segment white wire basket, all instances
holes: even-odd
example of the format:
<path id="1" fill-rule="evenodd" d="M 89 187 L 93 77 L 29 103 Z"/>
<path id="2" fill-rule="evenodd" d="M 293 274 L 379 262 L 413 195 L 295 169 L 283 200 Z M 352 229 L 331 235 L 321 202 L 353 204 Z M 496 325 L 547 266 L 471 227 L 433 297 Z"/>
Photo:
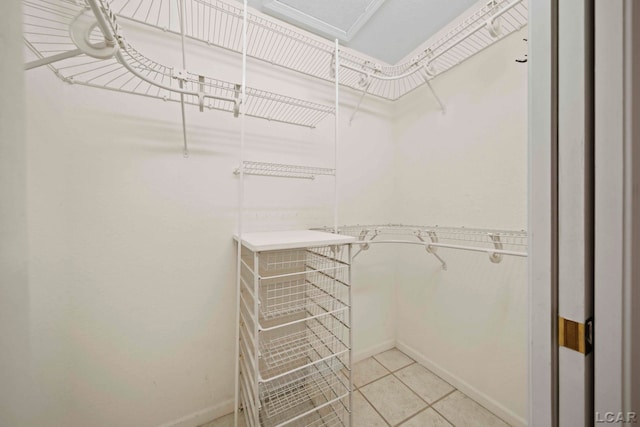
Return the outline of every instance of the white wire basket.
<path id="1" fill-rule="evenodd" d="M 286 371 L 298 368 L 337 355 L 342 355 L 349 350 L 348 341 L 349 327 L 346 312 L 342 311 L 336 314 L 316 317 L 301 323 L 296 323 L 289 326 L 262 333 L 260 340 L 260 368 L 261 378 L 266 381 Z"/>
<path id="2" fill-rule="evenodd" d="M 338 356 L 292 372 L 260 385 L 260 400 L 263 408 L 264 418 L 268 419 L 276 416 L 285 413 L 287 418 L 292 418 L 293 413 L 303 414 L 307 412 L 314 412 L 309 410 L 309 403 L 316 409 L 348 396 L 349 392 L 349 387 L 340 372 L 347 367 Z"/>

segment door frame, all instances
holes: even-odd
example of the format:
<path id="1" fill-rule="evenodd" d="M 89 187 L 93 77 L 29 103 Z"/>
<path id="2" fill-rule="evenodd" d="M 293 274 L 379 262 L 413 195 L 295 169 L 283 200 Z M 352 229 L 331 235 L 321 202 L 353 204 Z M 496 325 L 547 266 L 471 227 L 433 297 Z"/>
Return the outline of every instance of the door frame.
<path id="1" fill-rule="evenodd" d="M 544 427 L 557 426 L 558 414 L 558 348 L 557 344 L 558 282 L 558 180 L 558 142 L 558 74 L 557 59 L 558 37 L 558 0 L 537 0 L 529 3 L 529 100 L 529 168 L 528 203 L 529 256 L 528 285 L 529 306 L 528 415 L 529 426 Z"/>
<path id="2" fill-rule="evenodd" d="M 640 3 L 636 0 L 595 0 L 595 259 L 594 294 L 595 304 L 594 327 L 594 423 L 606 422 L 606 413 L 622 414 L 628 422 L 614 424 L 632 426 L 640 424 L 640 268 L 636 260 L 640 259 L 640 119 L 640 41 Z M 558 396 L 558 169 L 558 0 L 535 0 L 529 3 L 529 303 L 529 379 L 528 416 L 529 426 L 538 427 L 558 426 L 559 403 Z M 631 411 L 637 413 L 637 421 L 628 418 Z"/>
<path id="3" fill-rule="evenodd" d="M 594 398 L 595 424 L 609 424 L 613 420 L 623 420 L 616 425 L 639 425 L 640 421 L 640 270 L 637 263 L 640 258 L 640 120 L 640 15 L 640 4 L 632 0 L 610 0 L 605 2 L 595 1 L 595 94 L 597 101 L 595 107 L 595 186 L 596 190 L 595 223 L 595 338 L 595 385 Z"/>

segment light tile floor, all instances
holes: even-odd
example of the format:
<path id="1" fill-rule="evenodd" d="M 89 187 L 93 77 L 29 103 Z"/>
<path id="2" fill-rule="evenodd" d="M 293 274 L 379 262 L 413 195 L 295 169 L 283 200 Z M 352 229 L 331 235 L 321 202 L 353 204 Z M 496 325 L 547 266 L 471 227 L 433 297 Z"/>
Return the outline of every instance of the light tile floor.
<path id="1" fill-rule="evenodd" d="M 354 427 L 386 427 L 390 426 L 417 427 L 509 427 L 507 423 L 401 352 L 394 348 L 364 360 L 354 365 L 353 370 L 354 394 L 353 392 Z M 206 424 L 200 427 L 233 427 L 233 413 Z M 245 427 L 244 420 L 240 417 L 239 427 Z"/>

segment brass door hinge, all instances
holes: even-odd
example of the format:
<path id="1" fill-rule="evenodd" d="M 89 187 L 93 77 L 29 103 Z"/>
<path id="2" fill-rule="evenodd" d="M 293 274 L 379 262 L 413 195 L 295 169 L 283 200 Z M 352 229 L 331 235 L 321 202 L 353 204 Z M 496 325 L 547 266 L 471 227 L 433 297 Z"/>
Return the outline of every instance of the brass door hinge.
<path id="1" fill-rule="evenodd" d="M 558 319 L 558 345 L 564 347 L 577 351 L 586 355 L 592 351 L 593 347 L 593 319 L 588 319 L 584 324 L 560 317 Z"/>

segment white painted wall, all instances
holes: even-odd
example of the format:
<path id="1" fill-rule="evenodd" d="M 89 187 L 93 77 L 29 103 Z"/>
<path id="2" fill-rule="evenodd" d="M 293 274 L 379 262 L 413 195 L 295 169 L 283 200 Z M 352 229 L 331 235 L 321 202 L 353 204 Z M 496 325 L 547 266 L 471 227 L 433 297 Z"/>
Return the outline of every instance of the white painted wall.
<path id="1" fill-rule="evenodd" d="M 394 124 L 394 138 L 397 145 L 396 168 L 396 221 L 400 223 L 526 230 L 527 219 L 527 66 L 513 61 L 526 53 L 526 28 L 434 80 L 433 87 L 445 104 L 446 113 L 442 114 L 427 88 L 421 88 L 399 101 Z M 447 261 L 448 271 L 442 271 L 437 260 L 424 251 L 414 247 L 398 248 L 397 297 L 397 340 L 400 347 L 512 424 L 524 424 L 527 416 L 527 259 L 507 257 L 499 264 L 492 264 L 485 254 L 440 249 L 439 254 Z"/>
<path id="2" fill-rule="evenodd" d="M 231 238 L 237 226 L 238 180 L 231 172 L 237 167 L 240 122 L 226 113 L 187 111 L 191 158 L 183 159 L 179 105 L 62 83 L 45 67 L 26 73 L 28 189 L 27 204 L 30 253 L 30 341 L 34 379 L 38 393 L 33 403 L 34 425 L 63 426 L 194 426 L 230 411 L 233 389 L 234 289 L 235 253 Z M 339 224 L 396 222 L 521 229 L 526 227 L 526 68 L 512 61 L 526 51 L 520 32 L 434 81 L 434 86 L 447 106 L 447 115 L 441 115 L 425 87 L 394 105 L 368 98 L 351 126 L 346 125 L 359 95 L 342 90 L 339 166 Z M 510 258 L 495 266 L 483 255 L 440 250 L 450 266 L 448 272 L 439 271 L 437 262 L 422 250 L 379 245 L 358 257 L 353 271 L 355 360 L 398 343 L 403 349 L 511 422 L 521 422 L 526 413 L 526 261 Z M 247 176 L 245 231 L 312 227 L 332 224 L 333 181 L 325 176 L 309 182 Z M 315 131 L 247 118 L 247 159 L 332 167 L 333 122 L 329 117 Z M 327 104 L 333 103 L 333 87 L 250 60 L 249 85 Z M 188 69 L 232 81 L 240 81 L 239 57 L 188 44 Z M 147 29 L 127 28 L 128 39 L 147 55 L 164 63 L 180 64 L 179 39 L 164 37 L 162 46 L 154 42 L 157 34 Z"/>
<path id="3" fill-rule="evenodd" d="M 231 173 L 238 165 L 240 122 L 227 113 L 187 111 L 190 158 L 183 159 L 179 104 L 62 83 L 46 67 L 26 73 L 29 244 L 31 248 L 30 341 L 38 396 L 34 404 L 35 425 L 60 426 L 194 426 L 231 411 L 233 393 L 235 294 L 235 252 L 231 236 L 237 230 L 238 178 Z M 346 124 L 357 95 L 343 92 L 340 159 L 340 223 L 391 221 L 392 212 L 394 153 L 389 105 L 378 101 L 369 102 L 350 128 Z M 301 181 L 247 176 L 245 231 L 330 225 L 333 220 L 333 180 L 327 177 Z M 317 129 L 311 130 L 247 118 L 247 159 L 333 167 L 333 119 L 329 116 Z M 395 331 L 392 282 L 393 266 L 381 264 L 353 275 L 356 282 L 354 319 L 357 355 L 393 343 Z M 333 87 L 251 61 L 248 85 L 328 104 L 333 103 Z M 187 69 L 240 82 L 240 57 L 189 44 Z M 127 37 L 141 51 L 158 61 L 180 65 L 179 39 L 163 37 L 162 47 L 150 30 L 125 27 Z"/>

